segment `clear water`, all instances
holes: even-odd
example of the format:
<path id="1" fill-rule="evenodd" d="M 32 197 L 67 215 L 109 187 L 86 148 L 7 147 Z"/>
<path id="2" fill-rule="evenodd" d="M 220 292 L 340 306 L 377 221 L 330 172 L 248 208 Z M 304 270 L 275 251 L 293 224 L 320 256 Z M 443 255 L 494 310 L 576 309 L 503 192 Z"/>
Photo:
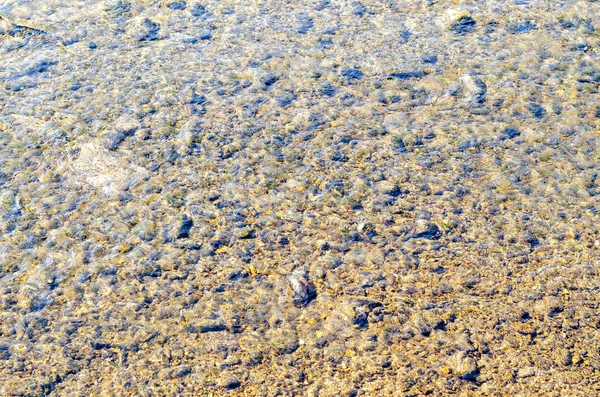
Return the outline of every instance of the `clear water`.
<path id="1" fill-rule="evenodd" d="M 344 396 L 474 394 L 591 395 L 598 361 L 598 163 L 599 3 L 591 1 L 301 1 L 60 1 L 2 0 L 0 12 L 0 394 L 25 396 L 176 395 Z"/>

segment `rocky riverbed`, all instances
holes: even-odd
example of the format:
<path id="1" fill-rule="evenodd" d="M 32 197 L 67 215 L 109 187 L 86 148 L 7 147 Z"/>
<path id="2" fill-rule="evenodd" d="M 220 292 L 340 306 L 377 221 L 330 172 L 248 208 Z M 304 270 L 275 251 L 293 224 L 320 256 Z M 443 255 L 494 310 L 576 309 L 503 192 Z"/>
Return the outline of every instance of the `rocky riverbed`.
<path id="1" fill-rule="evenodd" d="M 65 0 L 0 0 L 0 396 L 502 396 L 587 396 L 600 394 L 599 167 L 600 2 L 567 0 L 445 1 L 426 0 L 372 1 L 308 0 L 303 1 Z"/>

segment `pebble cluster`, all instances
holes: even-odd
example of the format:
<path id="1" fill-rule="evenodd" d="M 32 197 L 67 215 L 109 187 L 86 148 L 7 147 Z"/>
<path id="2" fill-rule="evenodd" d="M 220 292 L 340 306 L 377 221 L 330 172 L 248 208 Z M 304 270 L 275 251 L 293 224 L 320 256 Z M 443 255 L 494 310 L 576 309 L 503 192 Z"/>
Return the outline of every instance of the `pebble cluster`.
<path id="1" fill-rule="evenodd" d="M 599 160 L 600 2 L 567 0 L 453 1 L 419 0 L 190 1 L 180 0 L 0 0 L 0 396 L 224 396 L 393 396 L 450 395 L 587 396 L 600 394 Z"/>

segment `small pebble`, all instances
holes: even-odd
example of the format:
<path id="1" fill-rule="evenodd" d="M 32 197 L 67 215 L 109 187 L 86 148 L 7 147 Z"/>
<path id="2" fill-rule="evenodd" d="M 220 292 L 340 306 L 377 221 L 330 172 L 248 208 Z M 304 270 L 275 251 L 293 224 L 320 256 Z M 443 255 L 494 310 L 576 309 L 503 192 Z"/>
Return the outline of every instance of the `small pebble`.
<path id="1" fill-rule="evenodd" d="M 520 136 L 522 134 L 517 129 L 511 128 L 506 128 L 501 134 L 499 138 L 502 141 L 510 139 L 513 139 Z"/>
<path id="2" fill-rule="evenodd" d="M 423 71 L 420 71 L 416 70 L 418 71 L 399 72 L 391 73 L 390 76 L 391 78 L 400 80 L 417 79 L 421 78 L 427 75 L 427 73 Z"/>
<path id="3" fill-rule="evenodd" d="M 532 116 L 536 118 L 536 119 L 540 119 L 542 118 L 546 115 L 546 111 L 541 105 L 534 103 L 529 103 L 527 107 Z"/>
<path id="4" fill-rule="evenodd" d="M 108 0 L 103 3 L 102 10 L 106 13 L 115 17 L 124 15 L 131 10 L 131 5 L 130 0 Z"/>
<path id="5" fill-rule="evenodd" d="M 228 380 L 225 385 L 225 389 L 228 390 L 233 390 L 237 389 L 241 386 L 241 382 L 238 380 L 232 379 L 234 380 Z"/>
<path id="6" fill-rule="evenodd" d="M 173 10 L 185 10 L 187 5 L 187 2 L 182 0 L 168 0 L 167 3 L 167 7 Z"/>
<path id="7" fill-rule="evenodd" d="M 348 81 L 352 81 L 362 79 L 364 75 L 364 74 L 360 69 L 356 68 L 350 68 L 346 69 L 342 69 L 341 71 L 341 75 L 347 79 Z"/>
<path id="8" fill-rule="evenodd" d="M 198 36 L 199 39 L 202 40 L 209 40 L 212 38 L 212 34 L 211 31 L 205 30 L 201 32 L 200 32 Z"/>
<path id="9" fill-rule="evenodd" d="M 511 34 L 518 34 L 530 32 L 532 30 L 536 29 L 536 26 L 530 21 L 529 20 L 522 22 L 510 23 L 508 29 Z"/>
<path id="10" fill-rule="evenodd" d="M 422 59 L 423 62 L 429 64 L 436 64 L 438 61 L 438 57 L 435 55 L 426 55 L 428 56 L 424 56 Z"/>
<path id="11" fill-rule="evenodd" d="M 158 40 L 159 38 L 160 25 L 149 18 L 138 17 L 131 25 L 130 33 L 135 39 L 141 42 L 151 41 Z"/>
<path id="12" fill-rule="evenodd" d="M 317 87 L 317 91 L 322 94 L 330 97 L 334 95 L 335 93 L 335 88 L 328 82 L 321 82 L 323 83 L 319 83 Z"/>
<path id="13" fill-rule="evenodd" d="M 184 214 L 182 217 L 181 223 L 178 230 L 176 238 L 179 239 L 184 238 L 188 238 L 189 236 L 190 231 L 193 226 L 193 219 Z"/>
<path id="14" fill-rule="evenodd" d="M 463 35 L 468 33 L 472 31 L 476 26 L 476 21 L 471 17 L 465 15 L 454 21 L 450 25 L 450 30 L 454 33 L 458 35 Z"/>
<path id="15" fill-rule="evenodd" d="M 296 14 L 297 27 L 296 29 L 299 34 L 304 34 L 308 33 L 308 31 L 312 29 L 314 25 L 314 21 L 311 16 L 307 13 L 302 13 Z"/>
<path id="16" fill-rule="evenodd" d="M 425 220 L 417 221 L 415 229 L 413 233 L 413 238 L 433 239 L 432 240 L 441 238 L 442 233 L 439 227 L 435 224 Z"/>
<path id="17" fill-rule="evenodd" d="M 366 14 L 367 10 L 367 9 L 363 4 L 356 2 L 354 3 L 353 4 L 353 8 L 352 12 L 355 16 L 362 17 Z"/>
<path id="18" fill-rule="evenodd" d="M 191 15 L 195 17 L 203 18 L 208 16 L 208 13 L 204 5 L 203 5 L 199 3 L 193 3 L 188 9 Z"/>

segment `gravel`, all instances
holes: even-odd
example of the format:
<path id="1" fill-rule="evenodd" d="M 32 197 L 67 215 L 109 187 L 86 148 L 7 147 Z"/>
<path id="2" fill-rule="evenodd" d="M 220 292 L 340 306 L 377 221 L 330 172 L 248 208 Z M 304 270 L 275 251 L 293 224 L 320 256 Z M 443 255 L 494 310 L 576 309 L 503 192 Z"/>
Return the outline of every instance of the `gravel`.
<path id="1" fill-rule="evenodd" d="M 440 2 L 272 1 L 268 2 L 152 0 L 64 1 L 0 0 L 0 396 L 309 395 L 597 395 L 600 339 L 598 256 L 599 252 L 598 109 L 600 1 Z"/>

